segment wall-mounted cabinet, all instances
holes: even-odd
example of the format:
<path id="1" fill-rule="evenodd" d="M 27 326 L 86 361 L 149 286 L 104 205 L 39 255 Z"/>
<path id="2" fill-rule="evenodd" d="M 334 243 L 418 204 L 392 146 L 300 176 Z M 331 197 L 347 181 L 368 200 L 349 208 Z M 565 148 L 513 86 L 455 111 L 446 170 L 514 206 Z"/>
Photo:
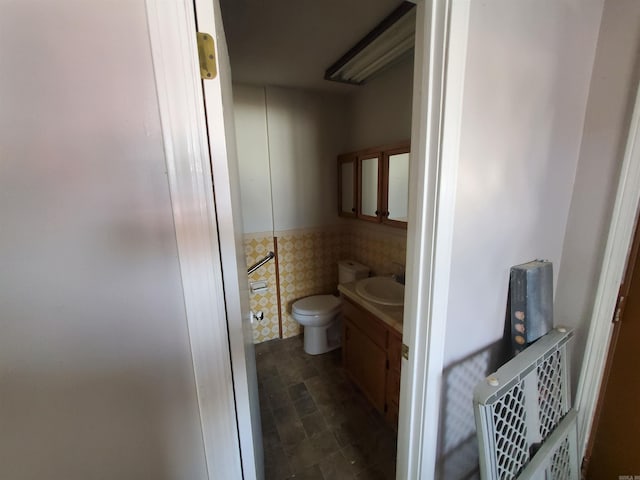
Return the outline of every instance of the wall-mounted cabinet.
<path id="1" fill-rule="evenodd" d="M 368 221 L 379 222 L 381 217 L 381 206 L 380 181 L 382 178 L 382 168 L 381 154 L 378 152 L 364 153 L 358 155 L 358 167 L 359 174 L 358 181 L 359 201 L 357 211 L 358 218 Z"/>
<path id="2" fill-rule="evenodd" d="M 397 226 L 406 227 L 408 214 L 408 190 L 409 168 L 409 146 L 407 145 L 394 149 L 388 150 L 383 153 L 383 182 L 381 182 L 382 189 L 383 211 L 383 222 Z"/>
<path id="3" fill-rule="evenodd" d="M 385 223 L 397 227 L 406 228 L 408 207 L 409 142 L 383 147 L 377 147 L 338 156 L 338 194 L 339 216 L 356 217 L 362 220 L 377 223 Z"/>
<path id="4" fill-rule="evenodd" d="M 356 217 L 357 213 L 357 155 L 352 153 L 350 154 L 340 155 L 338 158 L 338 199 L 339 215 L 346 217 Z"/>

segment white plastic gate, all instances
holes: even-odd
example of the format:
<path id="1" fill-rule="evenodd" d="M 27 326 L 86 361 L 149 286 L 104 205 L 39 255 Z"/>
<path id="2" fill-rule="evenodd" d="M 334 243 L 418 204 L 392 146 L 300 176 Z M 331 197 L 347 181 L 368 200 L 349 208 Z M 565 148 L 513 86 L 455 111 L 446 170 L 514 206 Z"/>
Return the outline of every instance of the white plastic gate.
<path id="1" fill-rule="evenodd" d="M 541 338 L 476 386 L 474 394 L 474 409 L 478 438 L 481 476 L 483 480 L 536 479 L 548 479 L 559 480 L 578 479 L 580 475 L 577 450 L 577 436 L 576 413 L 571 407 L 567 344 L 574 332 L 560 326 Z"/>

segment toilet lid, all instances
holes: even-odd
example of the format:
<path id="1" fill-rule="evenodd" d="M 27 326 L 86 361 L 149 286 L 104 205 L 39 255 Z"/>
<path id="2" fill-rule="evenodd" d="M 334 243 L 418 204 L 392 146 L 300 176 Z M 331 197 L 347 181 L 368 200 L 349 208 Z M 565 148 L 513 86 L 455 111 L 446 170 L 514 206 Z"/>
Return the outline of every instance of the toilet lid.
<path id="1" fill-rule="evenodd" d="M 332 295 L 315 295 L 298 300 L 293 304 L 292 308 L 295 313 L 306 315 L 317 315 L 331 312 L 339 308 L 341 303 L 339 298 Z"/>

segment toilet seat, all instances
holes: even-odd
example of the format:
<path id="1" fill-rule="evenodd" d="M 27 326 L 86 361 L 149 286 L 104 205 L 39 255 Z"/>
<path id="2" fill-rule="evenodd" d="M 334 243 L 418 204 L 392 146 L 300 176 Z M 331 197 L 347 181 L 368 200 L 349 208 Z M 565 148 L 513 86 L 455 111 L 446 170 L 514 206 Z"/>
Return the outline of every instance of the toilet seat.
<path id="1" fill-rule="evenodd" d="M 292 308 L 292 312 L 299 315 L 311 316 L 318 315 L 324 315 L 337 313 L 340 309 L 341 303 L 340 298 L 332 295 L 315 295 L 300 299 L 293 303 Z"/>

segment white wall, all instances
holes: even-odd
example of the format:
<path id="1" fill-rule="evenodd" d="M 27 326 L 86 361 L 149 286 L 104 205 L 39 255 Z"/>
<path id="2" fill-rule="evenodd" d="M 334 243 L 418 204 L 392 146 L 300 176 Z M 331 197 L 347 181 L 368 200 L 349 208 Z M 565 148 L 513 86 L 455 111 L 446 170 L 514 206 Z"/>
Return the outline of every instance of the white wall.
<path id="1" fill-rule="evenodd" d="M 235 85 L 234 99 L 237 115 L 236 123 L 243 215 L 245 219 L 245 233 L 270 231 L 264 218 L 270 218 L 271 199 L 267 196 L 268 176 L 270 172 L 273 201 L 273 224 L 276 231 L 322 226 L 335 224 L 337 216 L 337 171 L 336 156 L 345 150 L 346 127 L 345 102 L 342 96 L 281 87 L 257 87 Z"/>
<path id="2" fill-rule="evenodd" d="M 510 266 L 538 258 L 552 260 L 556 280 L 561 263 L 562 248 L 581 141 L 586 104 L 602 7 L 602 1 L 525 1 L 493 0 L 471 3 L 456 205 L 445 355 L 445 364 L 461 358 L 500 339 L 503 333 Z"/>
<path id="3" fill-rule="evenodd" d="M 385 71 L 362 86 L 356 87 L 355 91 L 349 95 L 349 133 L 347 149 L 350 151 L 392 143 L 409 139 L 411 135 L 411 120 L 413 77 L 413 57 L 409 57 L 396 65 Z"/>
<path id="4" fill-rule="evenodd" d="M 285 87 L 234 85 L 234 103 L 240 175 L 240 185 L 245 234 L 271 231 L 273 222 L 276 231 L 331 225 L 337 221 L 337 179 L 336 156 L 345 152 L 410 139 L 413 71 L 413 57 L 404 60 L 347 95 L 337 95 Z"/>
<path id="5" fill-rule="evenodd" d="M 0 399 L 0 477 L 10 479 L 74 479 L 101 478 L 206 479 L 204 455 L 160 128 L 144 2 L 68 1 L 4 3 L 0 17 L 0 55 L 3 70 L 0 86 L 0 217 L 3 223 L 0 232 Z"/>
<path id="6" fill-rule="evenodd" d="M 268 133 L 265 97 L 265 89 L 261 87 L 234 85 L 233 89 L 234 109 L 238 155 L 238 161 L 243 222 L 243 229 L 245 233 L 252 233 L 273 231 L 273 224 L 271 193 L 271 177 L 269 161 Z"/>
<path id="7" fill-rule="evenodd" d="M 266 91 L 269 132 L 269 146 L 272 170 L 273 207 L 274 211 L 274 229 L 278 231 L 309 227 L 329 225 L 336 222 L 337 214 L 337 155 L 344 150 L 346 122 L 343 99 L 339 96 L 269 86 Z"/>
<path id="8" fill-rule="evenodd" d="M 634 0 L 605 0 L 590 90 L 580 154 L 564 243 L 556 293 L 555 310 L 556 322 L 576 328 L 572 361 L 572 382 L 577 383 L 597 287 L 621 163 L 628 131 L 628 124 L 638 85 L 640 36 L 640 3 Z"/>

